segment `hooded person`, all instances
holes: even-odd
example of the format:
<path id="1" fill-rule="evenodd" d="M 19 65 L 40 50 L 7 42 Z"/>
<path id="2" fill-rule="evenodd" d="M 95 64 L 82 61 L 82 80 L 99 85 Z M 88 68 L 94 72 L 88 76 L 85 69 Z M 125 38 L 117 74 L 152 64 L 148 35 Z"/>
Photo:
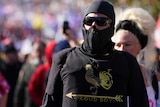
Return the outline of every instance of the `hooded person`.
<path id="1" fill-rule="evenodd" d="M 48 73 L 50 69 L 52 62 L 52 55 L 54 51 L 56 44 L 56 42 L 54 41 L 49 42 L 46 46 L 45 50 L 45 54 L 47 61 L 43 64 L 39 65 L 35 70 L 30 79 L 28 85 L 28 90 L 30 97 L 32 100 L 37 106 L 38 107 L 42 104 L 42 100 L 46 85 L 47 77 L 48 77 Z"/>
<path id="2" fill-rule="evenodd" d="M 93 0 L 89 5 L 85 11 L 84 15 L 82 29 L 84 41 L 80 47 L 70 48 L 64 49 L 60 51 L 54 56 L 54 60 L 51 67 L 47 84 L 41 107 L 89 107 L 93 106 L 98 107 L 127 107 L 127 96 L 129 96 L 129 107 L 149 107 L 147 95 L 142 75 L 137 60 L 133 56 L 126 52 L 118 51 L 114 50 L 114 44 L 111 40 L 114 31 L 115 15 L 113 6 L 111 3 L 101 0 Z"/>
<path id="3" fill-rule="evenodd" d="M 115 16 L 114 10 L 112 5 L 109 3 L 105 3 L 105 1 L 100 2 L 98 1 L 94 2 L 92 2 L 85 11 L 84 14 L 84 18 L 83 22 L 86 23 L 87 23 L 87 19 L 85 17 L 90 13 L 97 13 L 97 12 L 105 15 L 109 17 L 108 18 L 112 19 L 112 23 L 106 22 L 106 24 L 110 24 L 110 27 L 102 30 L 97 30 L 97 28 L 93 25 L 91 29 L 87 30 L 85 28 L 83 23 L 82 27 L 82 30 L 84 39 L 84 43 L 82 45 L 81 50 L 85 53 L 89 55 L 94 56 L 98 54 L 103 54 L 107 52 L 111 52 L 113 50 L 113 46 L 114 46 L 113 42 L 111 42 L 111 36 L 112 36 L 114 32 Z M 101 20 L 103 19 L 98 19 Z"/>

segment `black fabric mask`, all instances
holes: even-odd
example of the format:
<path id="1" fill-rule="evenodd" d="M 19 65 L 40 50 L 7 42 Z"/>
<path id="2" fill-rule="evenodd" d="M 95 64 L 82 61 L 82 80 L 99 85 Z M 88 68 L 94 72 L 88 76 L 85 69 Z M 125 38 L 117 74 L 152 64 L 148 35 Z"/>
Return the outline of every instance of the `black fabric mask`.
<path id="1" fill-rule="evenodd" d="M 84 54 L 86 54 L 92 56 L 102 55 L 110 52 L 113 51 L 114 44 L 115 43 L 111 42 L 111 36 L 113 36 L 114 30 L 115 18 L 115 14 L 114 10 L 113 5 L 112 5 L 108 2 L 101 0 L 95 0 L 90 3 L 90 4 L 86 9 L 84 13 L 84 18 L 90 13 L 100 13 L 105 15 L 111 19 L 112 21 L 112 23 L 110 23 L 110 27 L 103 30 L 97 30 L 95 26 L 91 26 L 93 27 L 89 30 L 86 30 L 84 27 L 84 25 L 82 25 L 82 31 L 84 39 L 84 41 L 81 47 L 80 48 Z"/>
<path id="2" fill-rule="evenodd" d="M 83 26 L 82 30 L 84 38 L 84 41 L 82 45 L 83 49 L 86 52 L 91 55 L 98 54 L 102 53 L 102 54 L 113 49 L 113 43 L 111 41 L 111 36 L 112 36 L 114 31 L 114 27 L 112 26 L 103 30 L 97 30 L 95 26 L 91 26 L 93 27 L 89 30 L 86 30 Z M 109 49 L 110 48 L 112 49 Z"/>

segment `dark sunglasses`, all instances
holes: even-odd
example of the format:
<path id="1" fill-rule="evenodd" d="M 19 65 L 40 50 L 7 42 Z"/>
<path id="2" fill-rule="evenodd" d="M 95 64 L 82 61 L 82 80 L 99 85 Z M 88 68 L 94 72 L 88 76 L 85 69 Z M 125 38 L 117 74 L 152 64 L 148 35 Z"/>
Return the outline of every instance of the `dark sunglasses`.
<path id="1" fill-rule="evenodd" d="M 101 17 L 85 17 L 83 21 L 83 23 L 89 26 L 91 26 L 93 22 L 97 22 L 95 23 L 99 26 L 107 26 L 105 25 L 109 24 L 109 20 L 111 20 L 109 18 Z"/>

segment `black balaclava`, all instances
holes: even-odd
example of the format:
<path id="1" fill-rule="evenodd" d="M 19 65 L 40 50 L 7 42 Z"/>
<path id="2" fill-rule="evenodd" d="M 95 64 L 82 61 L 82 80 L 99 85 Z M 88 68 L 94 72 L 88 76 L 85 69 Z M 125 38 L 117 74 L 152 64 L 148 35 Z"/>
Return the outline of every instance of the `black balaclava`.
<path id="1" fill-rule="evenodd" d="M 115 16 L 114 10 L 112 5 L 108 2 L 102 0 L 99 0 L 95 1 L 91 2 L 91 3 L 88 7 L 85 12 L 84 17 L 90 13 L 99 13 L 103 14 L 107 16 L 111 19 L 112 19 L 112 24 L 111 22 L 110 27 L 103 30 L 97 30 L 95 26 L 91 26 L 93 27 L 89 30 L 87 30 L 84 28 L 84 24 L 82 27 L 82 30 L 84 38 L 84 41 L 81 48 L 84 53 L 90 55 L 90 56 L 94 56 L 98 54 L 103 54 L 108 53 L 113 50 L 113 46 L 114 46 L 113 42 L 111 42 L 111 36 L 112 36 L 114 32 Z"/>

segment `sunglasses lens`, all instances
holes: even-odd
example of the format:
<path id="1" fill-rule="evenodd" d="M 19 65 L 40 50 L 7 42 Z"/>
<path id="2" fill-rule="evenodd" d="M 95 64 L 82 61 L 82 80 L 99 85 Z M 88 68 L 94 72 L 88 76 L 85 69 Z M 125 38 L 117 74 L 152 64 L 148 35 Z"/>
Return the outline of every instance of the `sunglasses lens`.
<path id="1" fill-rule="evenodd" d="M 93 22 L 97 22 L 95 23 L 99 26 L 105 26 L 107 21 L 108 21 L 108 19 L 103 17 L 86 17 L 83 22 L 85 24 L 91 26 Z"/>
<path id="2" fill-rule="evenodd" d="M 96 24 L 99 26 L 105 26 L 107 19 L 103 17 L 97 17 Z"/>
<path id="3" fill-rule="evenodd" d="M 91 26 L 92 24 L 95 20 L 93 17 L 86 17 L 83 22 L 85 24 Z"/>

